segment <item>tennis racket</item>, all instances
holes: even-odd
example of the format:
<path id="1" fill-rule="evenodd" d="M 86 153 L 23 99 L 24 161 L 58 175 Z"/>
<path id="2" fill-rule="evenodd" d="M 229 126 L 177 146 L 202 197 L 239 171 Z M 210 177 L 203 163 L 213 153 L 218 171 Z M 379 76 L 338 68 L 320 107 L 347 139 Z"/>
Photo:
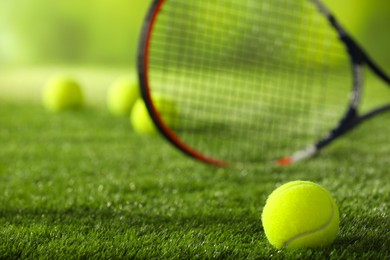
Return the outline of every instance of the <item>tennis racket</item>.
<path id="1" fill-rule="evenodd" d="M 365 121 L 383 112 L 390 110 L 390 104 L 384 104 L 363 115 L 358 113 L 363 87 L 363 69 L 367 67 L 390 86 L 390 78 L 347 33 L 323 3 L 319 0 L 211 0 L 207 1 L 191 0 L 154 0 L 145 21 L 139 47 L 138 64 L 141 93 L 154 124 L 166 139 L 186 154 L 201 161 L 220 166 L 225 166 L 236 163 L 257 162 L 275 162 L 280 165 L 287 165 L 312 156 L 338 138 Z M 162 96 L 171 102 L 168 109 L 157 102 Z M 383 95 L 389 95 L 388 89 L 384 88 Z"/>

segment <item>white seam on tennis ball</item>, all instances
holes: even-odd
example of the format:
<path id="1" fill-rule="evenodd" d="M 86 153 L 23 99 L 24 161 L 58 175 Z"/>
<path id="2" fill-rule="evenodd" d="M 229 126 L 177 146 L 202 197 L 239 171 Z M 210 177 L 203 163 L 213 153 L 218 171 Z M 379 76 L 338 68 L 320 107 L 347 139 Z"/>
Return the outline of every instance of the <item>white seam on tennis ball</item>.
<path id="1" fill-rule="evenodd" d="M 331 216 L 327 222 L 325 224 L 314 230 L 305 232 L 294 237 L 290 239 L 283 243 L 283 247 L 287 247 L 289 245 L 294 241 L 305 236 L 318 232 L 319 232 L 327 228 L 331 223 L 333 219 L 335 214 L 335 210 L 331 199 L 329 197 L 329 201 L 331 206 L 332 212 Z"/>

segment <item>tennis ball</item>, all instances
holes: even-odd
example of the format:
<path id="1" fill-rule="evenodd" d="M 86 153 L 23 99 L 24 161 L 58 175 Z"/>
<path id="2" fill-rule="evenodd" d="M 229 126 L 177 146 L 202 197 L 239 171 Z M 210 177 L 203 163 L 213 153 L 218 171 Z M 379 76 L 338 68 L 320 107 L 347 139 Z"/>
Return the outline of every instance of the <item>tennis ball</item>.
<path id="1" fill-rule="evenodd" d="M 84 105 L 84 100 L 82 91 L 79 84 L 71 78 L 63 76 L 56 76 L 48 81 L 44 89 L 42 98 L 44 107 L 50 111 L 56 112 L 64 110 L 79 108 Z"/>
<path id="2" fill-rule="evenodd" d="M 138 82 L 129 78 L 120 78 L 111 85 L 108 91 L 107 96 L 107 105 L 108 109 L 113 115 L 120 116 L 128 116 L 135 102 L 140 95 L 139 90 Z"/>
<path id="3" fill-rule="evenodd" d="M 154 134 L 158 132 L 149 114 L 145 104 L 143 100 L 140 97 L 135 103 L 130 116 L 130 120 L 134 130 L 140 134 Z M 178 109 L 176 105 L 173 101 L 166 97 L 159 95 L 153 95 L 153 103 L 156 109 L 160 115 L 165 124 L 170 128 L 174 128 L 178 126 L 178 122 L 179 116 Z"/>
<path id="4" fill-rule="evenodd" d="M 339 230 L 339 211 L 330 193 L 325 189 L 319 185 L 308 181 L 294 181 L 285 184 L 273 191 L 268 198 L 262 214 L 262 221 L 265 234 L 271 244 L 277 248 L 306 248 L 323 247 L 332 243 L 335 239 Z"/>

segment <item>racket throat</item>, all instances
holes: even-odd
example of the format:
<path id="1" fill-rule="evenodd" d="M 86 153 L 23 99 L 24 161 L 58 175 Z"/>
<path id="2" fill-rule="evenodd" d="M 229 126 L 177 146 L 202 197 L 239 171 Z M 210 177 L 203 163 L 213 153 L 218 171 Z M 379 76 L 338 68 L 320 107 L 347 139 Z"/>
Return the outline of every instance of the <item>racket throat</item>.
<path id="1" fill-rule="evenodd" d="M 353 107 L 349 109 L 344 118 L 340 121 L 340 123 L 337 127 L 330 131 L 330 132 L 326 137 L 322 139 L 315 145 L 318 151 L 328 145 L 337 138 L 344 134 L 357 125 L 359 121 L 355 119 L 359 118 L 358 117 L 357 109 Z"/>
<path id="2" fill-rule="evenodd" d="M 290 156 L 284 157 L 277 160 L 277 165 L 283 166 L 290 165 L 297 162 L 311 157 L 318 153 L 322 149 L 327 146 L 340 136 L 346 133 L 351 129 L 355 127 L 359 123 L 357 110 L 354 108 L 350 108 L 343 119 L 342 119 L 337 127 L 330 131 L 328 135 L 320 140 L 317 144 L 309 146 L 302 150 L 296 152 Z"/>
<path id="3" fill-rule="evenodd" d="M 316 145 L 312 145 L 302 150 L 295 152 L 293 155 L 281 158 L 277 160 L 277 165 L 281 166 L 285 166 L 290 165 L 297 162 L 302 160 L 313 156 L 317 153 L 318 149 Z"/>

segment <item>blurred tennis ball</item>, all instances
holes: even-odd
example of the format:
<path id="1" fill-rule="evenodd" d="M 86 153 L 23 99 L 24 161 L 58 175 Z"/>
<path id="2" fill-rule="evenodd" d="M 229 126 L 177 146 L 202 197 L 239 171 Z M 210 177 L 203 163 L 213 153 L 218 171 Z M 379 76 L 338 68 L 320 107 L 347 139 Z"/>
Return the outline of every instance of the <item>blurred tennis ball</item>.
<path id="1" fill-rule="evenodd" d="M 158 132 L 151 118 L 143 100 L 140 97 L 135 103 L 130 116 L 130 120 L 133 127 L 134 131 L 140 134 L 154 134 Z M 179 114 L 178 109 L 176 105 L 173 101 L 166 97 L 159 95 L 153 95 L 153 102 L 157 111 L 166 125 L 171 128 L 174 128 L 178 126 Z"/>
<path id="2" fill-rule="evenodd" d="M 304 181 L 294 181 L 285 184 L 273 191 L 268 198 L 262 214 L 262 222 L 266 236 L 271 244 L 277 248 L 309 248 L 326 246 L 332 243 L 335 239 L 339 230 L 339 214 L 338 209 L 330 193 L 325 189 L 319 185 L 312 182 Z"/>
<path id="3" fill-rule="evenodd" d="M 108 91 L 107 96 L 107 107 L 111 114 L 118 116 L 128 116 L 135 102 L 140 96 L 138 83 L 136 80 L 129 78 L 120 78 L 111 85 Z"/>
<path id="4" fill-rule="evenodd" d="M 44 87 L 42 100 L 44 106 L 47 110 L 55 112 L 72 109 L 81 108 L 84 104 L 84 100 L 82 91 L 80 85 L 73 79 L 69 77 L 63 76 L 56 76 L 48 81 L 45 87 Z"/>

